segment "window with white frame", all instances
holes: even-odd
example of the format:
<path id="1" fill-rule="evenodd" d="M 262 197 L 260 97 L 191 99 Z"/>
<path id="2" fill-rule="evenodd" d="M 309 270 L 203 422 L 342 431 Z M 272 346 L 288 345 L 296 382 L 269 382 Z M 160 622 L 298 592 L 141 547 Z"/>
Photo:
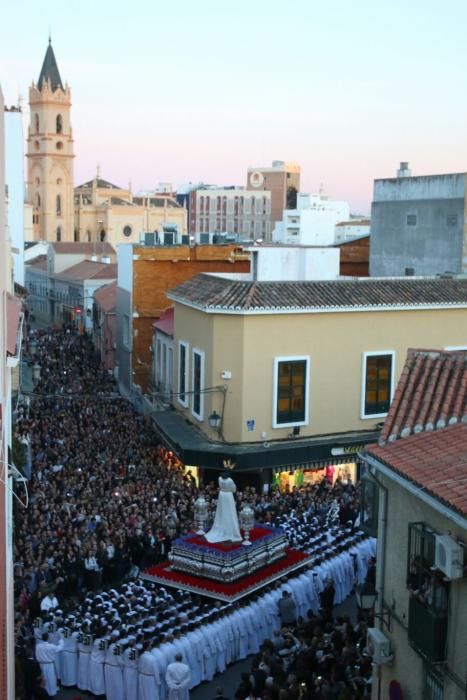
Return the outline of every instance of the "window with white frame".
<path id="1" fill-rule="evenodd" d="M 309 370 L 310 360 L 309 356 L 291 356 L 287 357 L 275 357 L 274 362 L 273 420 L 273 428 L 302 426 L 308 424 L 309 416 Z"/>
<path id="2" fill-rule="evenodd" d="M 382 417 L 387 416 L 394 391 L 394 374 L 395 352 L 391 350 L 385 351 L 363 352 L 362 367 L 361 417 L 363 419 L 369 418 Z"/>
<path id="3" fill-rule="evenodd" d="M 186 408 L 188 405 L 188 382 L 189 344 L 179 340 L 178 353 L 178 402 Z"/>
<path id="4" fill-rule="evenodd" d="M 192 354 L 192 389 L 193 393 L 192 404 L 192 414 L 200 420 L 204 420 L 204 396 L 203 392 L 204 388 L 204 352 L 198 349 L 193 349 Z"/>

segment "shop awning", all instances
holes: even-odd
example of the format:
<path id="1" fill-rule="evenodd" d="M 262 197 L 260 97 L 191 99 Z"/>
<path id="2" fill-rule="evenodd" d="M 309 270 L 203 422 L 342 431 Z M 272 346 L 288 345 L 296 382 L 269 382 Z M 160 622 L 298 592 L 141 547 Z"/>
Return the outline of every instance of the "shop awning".
<path id="1" fill-rule="evenodd" d="M 223 460 L 229 459 L 235 462 L 237 471 L 254 471 L 265 468 L 289 468 L 322 460 L 332 460 L 337 448 L 339 454 L 354 454 L 369 443 L 377 442 L 379 431 L 360 431 L 307 438 L 292 438 L 288 440 L 259 443 L 224 443 L 210 441 L 193 425 L 180 414 L 175 411 L 159 411 L 152 414 L 154 426 L 164 443 L 186 464 L 215 469 L 221 469 Z"/>

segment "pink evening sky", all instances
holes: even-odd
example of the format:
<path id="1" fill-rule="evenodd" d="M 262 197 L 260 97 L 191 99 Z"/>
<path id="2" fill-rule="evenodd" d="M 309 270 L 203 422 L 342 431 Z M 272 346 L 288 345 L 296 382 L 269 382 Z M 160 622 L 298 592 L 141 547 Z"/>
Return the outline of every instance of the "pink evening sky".
<path id="1" fill-rule="evenodd" d="M 38 77 L 47 44 L 49 26 L 61 75 L 72 87 L 76 183 L 92 178 L 99 162 L 102 176 L 126 187 L 131 178 L 133 190 L 156 187 L 160 181 L 245 184 L 247 166 L 267 166 L 274 158 L 300 163 L 302 170 L 302 191 L 317 191 L 321 184 L 331 198 L 349 200 L 353 211 L 368 213 L 374 178 L 394 176 L 400 159 L 410 161 L 414 174 L 465 171 L 467 161 L 466 92 L 463 88 L 467 72 L 464 30 L 467 18 L 466 2 L 406 1 L 332 0 L 318 5 L 305 0 L 284 4 L 263 1 L 226 3 L 204 0 L 162 4 L 144 0 L 136 4 L 108 2 L 11 0 L 3 9 L 0 27 L 0 81 L 7 104 L 16 102 L 20 94 L 26 107 L 28 86 Z"/>

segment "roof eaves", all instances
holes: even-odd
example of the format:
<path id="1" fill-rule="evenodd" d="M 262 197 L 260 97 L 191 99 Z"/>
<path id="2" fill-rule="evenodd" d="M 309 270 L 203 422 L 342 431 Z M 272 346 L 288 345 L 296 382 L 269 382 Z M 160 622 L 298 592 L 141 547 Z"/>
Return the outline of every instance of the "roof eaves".
<path id="1" fill-rule="evenodd" d="M 368 458 L 378 465 L 379 464 L 405 481 L 415 487 L 419 490 L 419 495 L 425 494 L 431 498 L 435 503 L 439 503 L 449 510 L 452 511 L 464 519 L 467 527 L 467 517 L 463 510 L 434 492 L 429 488 L 417 481 L 406 473 L 395 467 L 388 461 L 379 455 L 375 455 L 371 453 L 371 449 L 367 449 L 364 453 L 365 457 Z"/>

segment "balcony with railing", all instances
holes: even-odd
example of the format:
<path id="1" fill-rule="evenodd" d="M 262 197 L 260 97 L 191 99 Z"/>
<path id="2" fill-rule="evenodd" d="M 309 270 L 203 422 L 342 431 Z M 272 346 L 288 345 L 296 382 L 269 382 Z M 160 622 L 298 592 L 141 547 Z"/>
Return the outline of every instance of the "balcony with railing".
<path id="1" fill-rule="evenodd" d="M 427 660 L 434 663 L 446 661 L 446 647 L 448 623 L 448 617 L 447 612 L 442 611 L 438 611 L 422 602 L 416 595 L 411 595 L 409 603 L 408 638 L 410 644 L 414 650 Z"/>

